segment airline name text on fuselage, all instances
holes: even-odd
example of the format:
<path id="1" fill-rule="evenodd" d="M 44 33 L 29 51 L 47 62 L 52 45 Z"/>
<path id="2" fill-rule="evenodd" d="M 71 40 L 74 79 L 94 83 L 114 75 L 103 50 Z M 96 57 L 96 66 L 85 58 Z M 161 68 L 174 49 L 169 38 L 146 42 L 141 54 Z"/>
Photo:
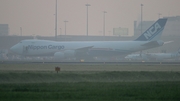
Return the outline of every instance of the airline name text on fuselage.
<path id="1" fill-rule="evenodd" d="M 145 32 L 144 36 L 147 40 L 148 39 L 160 29 L 161 29 L 161 27 L 159 23 L 155 23 L 150 29 L 149 27 L 149 30 Z"/>
<path id="2" fill-rule="evenodd" d="M 34 50 L 38 50 L 42 49 L 40 50 L 44 49 L 48 49 L 61 50 L 65 48 L 63 45 L 56 45 L 58 46 L 54 45 L 41 45 L 43 46 L 39 45 L 40 46 L 36 45 L 38 46 L 34 45 L 28 45 L 27 47 L 28 51 L 29 49 Z"/>

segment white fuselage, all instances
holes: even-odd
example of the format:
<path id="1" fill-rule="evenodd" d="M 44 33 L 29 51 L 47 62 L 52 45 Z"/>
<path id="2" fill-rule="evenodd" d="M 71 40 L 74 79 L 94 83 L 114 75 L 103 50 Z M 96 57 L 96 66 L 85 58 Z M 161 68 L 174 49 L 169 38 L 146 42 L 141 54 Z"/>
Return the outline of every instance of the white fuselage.
<path id="1" fill-rule="evenodd" d="M 145 53 L 141 54 L 131 54 L 126 56 L 125 58 L 129 60 L 148 60 L 152 61 L 161 60 L 174 59 L 178 59 L 180 56 L 180 54 L 177 52 L 173 53 L 151 53 L 143 54 Z"/>
<path id="2" fill-rule="evenodd" d="M 81 42 L 83 41 L 73 42 L 60 42 L 44 40 L 24 40 L 20 42 L 12 47 L 11 50 L 16 53 L 21 55 L 30 56 L 42 55 L 53 54 L 57 52 L 63 52 L 67 50 L 77 50 L 86 47 L 93 47 L 88 49 L 88 54 L 91 55 L 95 54 L 97 55 L 102 53 L 105 52 L 105 55 L 112 54 L 116 55 L 127 54 L 138 51 L 147 49 L 152 48 L 152 47 L 142 46 L 142 45 L 147 43 L 150 41 L 87 41 Z M 153 47 L 157 47 L 157 45 L 153 46 Z M 117 54 L 114 54 L 115 53 Z"/>
<path id="3" fill-rule="evenodd" d="M 170 59 L 175 59 L 179 57 L 180 57 L 180 55 L 177 53 L 150 53 L 152 54 L 148 54 L 148 57 L 151 59 L 159 60 Z"/>

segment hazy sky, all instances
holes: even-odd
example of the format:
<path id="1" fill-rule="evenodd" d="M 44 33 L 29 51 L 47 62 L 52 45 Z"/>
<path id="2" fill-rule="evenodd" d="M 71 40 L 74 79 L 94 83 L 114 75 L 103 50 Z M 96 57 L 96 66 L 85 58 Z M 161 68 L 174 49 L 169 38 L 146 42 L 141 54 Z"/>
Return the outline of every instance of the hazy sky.
<path id="1" fill-rule="evenodd" d="M 66 27 L 66 31 L 67 35 L 86 35 L 87 15 L 87 7 L 84 5 L 88 3 L 91 5 L 88 9 L 89 13 L 89 35 L 103 35 L 102 30 L 103 32 L 103 11 L 107 11 L 106 15 L 106 35 L 112 35 L 113 29 L 115 27 L 129 28 L 129 33 L 132 34 L 133 32 L 133 21 L 138 19 L 138 15 L 140 18 L 141 10 L 141 4 L 143 4 L 143 20 L 158 20 L 158 13 L 162 13 L 161 17 L 166 16 L 175 16 L 180 15 L 180 0 L 58 0 L 58 36 L 61 28 L 61 34 L 64 34 L 65 28 L 64 20 L 67 20 Z M 0 0 L 0 24 L 9 24 L 9 29 L 10 35 L 20 35 L 20 27 L 22 27 L 22 31 L 23 35 L 31 35 L 50 36 L 54 36 L 55 30 L 55 0 Z"/>

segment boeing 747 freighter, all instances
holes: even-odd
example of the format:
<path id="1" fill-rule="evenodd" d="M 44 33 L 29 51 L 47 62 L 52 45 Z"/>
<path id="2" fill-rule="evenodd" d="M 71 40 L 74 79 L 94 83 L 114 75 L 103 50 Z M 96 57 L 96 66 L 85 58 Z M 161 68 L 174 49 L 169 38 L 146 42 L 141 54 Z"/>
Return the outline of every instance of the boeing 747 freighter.
<path id="1" fill-rule="evenodd" d="M 77 57 L 84 55 L 90 57 L 108 57 L 125 56 L 131 53 L 148 49 L 158 47 L 163 45 L 165 43 L 161 40 L 159 40 L 164 28 L 167 21 L 167 19 L 165 18 L 158 20 L 140 36 L 135 40 L 133 41 L 84 41 L 64 42 L 60 42 L 44 40 L 23 40 L 17 44 L 10 48 L 11 51 L 17 54 L 25 56 L 38 56 L 53 55 L 55 58 L 60 59 L 70 58 Z"/>

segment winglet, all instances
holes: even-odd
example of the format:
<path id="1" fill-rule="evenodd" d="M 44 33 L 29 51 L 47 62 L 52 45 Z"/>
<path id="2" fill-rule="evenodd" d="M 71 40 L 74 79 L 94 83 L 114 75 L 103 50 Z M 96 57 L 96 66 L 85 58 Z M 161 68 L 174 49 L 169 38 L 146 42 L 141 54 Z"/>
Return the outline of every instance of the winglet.
<path id="1" fill-rule="evenodd" d="M 167 21 L 167 18 L 162 18 L 164 19 L 160 19 L 158 20 L 149 28 L 140 36 L 134 41 L 151 41 L 158 40 L 160 37 L 162 33 L 164 28 Z"/>

